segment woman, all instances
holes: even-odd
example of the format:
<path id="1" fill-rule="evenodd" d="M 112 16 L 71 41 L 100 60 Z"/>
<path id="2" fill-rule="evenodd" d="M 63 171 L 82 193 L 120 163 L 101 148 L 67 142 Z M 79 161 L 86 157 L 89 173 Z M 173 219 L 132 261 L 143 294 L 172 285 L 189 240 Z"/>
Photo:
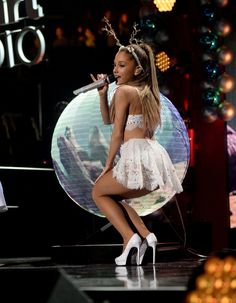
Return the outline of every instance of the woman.
<path id="1" fill-rule="evenodd" d="M 157 239 L 154 233 L 150 232 L 136 211 L 123 200 L 143 196 L 159 188 L 173 190 L 179 194 L 183 189 L 174 167 L 167 152 L 154 138 L 155 131 L 160 122 L 160 102 L 154 55 L 150 46 L 144 43 L 134 43 L 124 47 L 117 43 L 120 47 L 115 57 L 113 71 L 117 86 L 110 107 L 107 99 L 108 83 L 98 89 L 100 100 L 100 108 L 102 117 L 105 124 L 113 123 L 113 128 L 110 143 L 109 151 L 105 166 L 101 174 L 96 181 L 92 193 L 93 199 L 100 210 L 122 236 L 123 240 L 123 253 L 114 260 L 117 265 L 126 265 L 130 253 L 133 248 L 137 250 L 136 261 L 137 266 L 142 263 L 147 247 L 151 247 L 153 251 L 153 263 L 155 263 L 155 256 Z M 127 220 L 122 208 L 126 211 L 136 230 L 133 230 Z M 91 75 L 94 82 L 107 76 L 100 74 L 95 77 Z M 119 150 L 120 158 L 117 163 L 113 163 Z"/>

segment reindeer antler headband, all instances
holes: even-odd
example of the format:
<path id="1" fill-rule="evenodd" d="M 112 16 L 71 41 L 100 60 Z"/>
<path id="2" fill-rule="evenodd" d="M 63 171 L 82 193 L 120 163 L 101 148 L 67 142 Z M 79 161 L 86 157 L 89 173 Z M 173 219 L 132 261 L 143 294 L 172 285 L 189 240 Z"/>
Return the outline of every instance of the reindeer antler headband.
<path id="1" fill-rule="evenodd" d="M 103 29 L 103 30 L 107 32 L 108 35 L 113 36 L 116 41 L 116 45 L 120 47 L 120 49 L 123 48 L 127 49 L 133 56 L 137 64 L 143 69 L 143 68 L 139 59 L 136 53 L 135 54 L 135 50 L 132 46 L 132 44 L 136 44 L 137 45 L 143 42 L 135 37 L 140 30 L 138 28 L 137 30 L 137 26 L 136 22 L 133 26 L 133 31 L 130 37 L 129 41 L 130 45 L 128 46 L 126 46 L 122 45 L 116 35 L 116 34 L 109 21 L 105 16 L 103 19 L 106 24 Z"/>

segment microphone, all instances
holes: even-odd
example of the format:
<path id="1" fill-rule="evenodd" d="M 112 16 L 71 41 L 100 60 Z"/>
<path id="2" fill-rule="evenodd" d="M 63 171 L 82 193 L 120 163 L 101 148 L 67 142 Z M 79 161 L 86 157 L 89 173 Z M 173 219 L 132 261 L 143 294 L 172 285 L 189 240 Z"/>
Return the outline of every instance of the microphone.
<path id="1" fill-rule="evenodd" d="M 96 89 L 103 86 L 106 82 L 109 84 L 114 81 L 115 81 L 115 79 L 114 75 L 109 75 L 103 79 L 98 80 L 93 82 L 94 83 L 89 84 L 78 89 L 73 91 L 74 94 L 77 95 L 81 93 L 84 93 L 93 89 Z"/>

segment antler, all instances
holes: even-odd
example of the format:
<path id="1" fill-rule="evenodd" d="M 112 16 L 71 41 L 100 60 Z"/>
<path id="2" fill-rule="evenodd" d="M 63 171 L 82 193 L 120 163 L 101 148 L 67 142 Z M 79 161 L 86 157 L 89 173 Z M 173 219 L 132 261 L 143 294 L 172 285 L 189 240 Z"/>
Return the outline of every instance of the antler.
<path id="1" fill-rule="evenodd" d="M 131 34 L 131 38 L 130 36 L 129 43 L 132 44 L 138 44 L 142 42 L 143 41 L 136 38 L 135 37 L 140 30 L 141 29 L 137 29 L 138 24 L 136 23 L 134 23 L 133 28 L 133 32 Z"/>
<path id="2" fill-rule="evenodd" d="M 102 30 L 106 31 L 108 35 L 113 36 L 116 41 L 116 45 L 120 46 L 121 47 L 122 45 L 116 35 L 116 34 L 109 21 L 105 16 L 103 19 L 103 20 L 106 24 Z"/>

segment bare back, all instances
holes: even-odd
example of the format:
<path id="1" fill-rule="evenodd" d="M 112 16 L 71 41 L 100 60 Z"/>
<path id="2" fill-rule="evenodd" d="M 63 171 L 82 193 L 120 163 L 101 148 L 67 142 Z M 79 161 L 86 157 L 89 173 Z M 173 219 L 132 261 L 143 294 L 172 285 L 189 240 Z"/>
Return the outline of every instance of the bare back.
<path id="1" fill-rule="evenodd" d="M 139 90 L 137 87 L 133 87 L 132 97 L 130 101 L 129 109 L 128 114 L 126 125 L 124 133 L 124 142 L 130 139 L 135 138 L 145 138 L 145 129 L 144 131 L 143 127 L 142 118 L 143 120 L 142 113 L 142 106 L 140 100 Z"/>

